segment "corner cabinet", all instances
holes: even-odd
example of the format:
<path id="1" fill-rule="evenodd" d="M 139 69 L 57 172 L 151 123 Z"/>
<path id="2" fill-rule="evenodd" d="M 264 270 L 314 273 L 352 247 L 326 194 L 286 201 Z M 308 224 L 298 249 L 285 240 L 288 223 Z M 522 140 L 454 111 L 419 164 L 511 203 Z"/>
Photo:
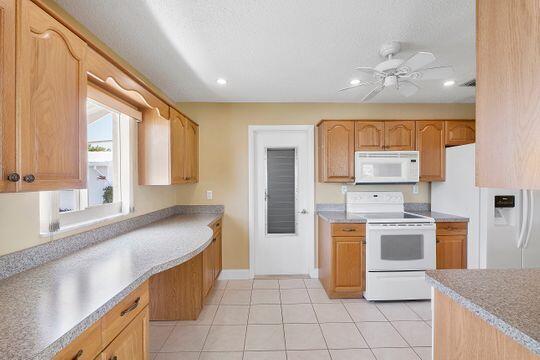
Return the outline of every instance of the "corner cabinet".
<path id="1" fill-rule="evenodd" d="M 361 298 L 365 287 L 365 224 L 331 223 L 318 216 L 318 258 L 319 278 L 325 290 L 330 298 Z"/>
<path id="2" fill-rule="evenodd" d="M 435 120 L 433 121 L 416 121 L 416 147 L 419 152 L 420 166 L 420 181 L 445 181 L 445 140 L 444 121 L 440 120 Z"/>
<path id="3" fill-rule="evenodd" d="M 173 108 L 170 108 L 170 119 L 161 116 L 159 111 L 150 109 L 143 112 L 143 120 L 139 125 L 138 133 L 139 141 L 138 147 L 139 153 L 139 185 L 164 185 L 194 183 L 198 181 L 198 125 Z"/>
<path id="4" fill-rule="evenodd" d="M 355 130 L 353 121 L 344 121 L 324 120 L 318 124 L 318 154 L 319 182 L 334 182 L 349 183 L 354 181 L 354 172 Z"/>

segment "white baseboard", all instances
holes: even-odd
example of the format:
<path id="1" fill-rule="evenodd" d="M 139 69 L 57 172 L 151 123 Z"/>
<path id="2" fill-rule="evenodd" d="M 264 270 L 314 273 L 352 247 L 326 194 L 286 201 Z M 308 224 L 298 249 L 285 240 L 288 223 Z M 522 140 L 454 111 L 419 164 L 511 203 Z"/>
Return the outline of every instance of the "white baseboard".
<path id="1" fill-rule="evenodd" d="M 309 274 L 310 277 L 316 279 L 319 277 L 318 270 L 318 268 L 314 268 L 313 270 L 312 268 Z"/>
<path id="2" fill-rule="evenodd" d="M 223 269 L 220 274 L 219 279 L 222 280 L 237 280 L 252 279 L 253 277 L 250 273 L 250 269 Z"/>

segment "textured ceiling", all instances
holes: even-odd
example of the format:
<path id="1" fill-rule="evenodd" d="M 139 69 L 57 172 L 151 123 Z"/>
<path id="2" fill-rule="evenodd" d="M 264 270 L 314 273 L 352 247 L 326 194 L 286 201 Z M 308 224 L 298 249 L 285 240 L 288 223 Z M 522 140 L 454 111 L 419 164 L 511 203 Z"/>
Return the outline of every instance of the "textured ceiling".
<path id="1" fill-rule="evenodd" d="M 173 99 L 179 101 L 221 101 L 358 102 L 370 89 L 358 89 L 341 93 L 336 90 L 348 85 L 352 78 L 362 77 L 352 69 L 358 66 L 374 66 L 382 60 L 378 55 L 379 45 L 388 40 L 402 41 L 402 52 L 396 57 L 405 58 L 417 51 L 431 51 L 438 58 L 434 65 L 454 65 L 457 85 L 475 77 L 475 0 L 201 0 L 56 0 L 60 5 L 152 81 Z M 388 88 L 370 102 L 474 102 L 474 88 L 442 87 L 442 81 L 421 81 L 422 89 L 413 96 L 406 99 Z M 220 86 L 215 81 L 220 77 L 228 79 L 228 86 Z"/>

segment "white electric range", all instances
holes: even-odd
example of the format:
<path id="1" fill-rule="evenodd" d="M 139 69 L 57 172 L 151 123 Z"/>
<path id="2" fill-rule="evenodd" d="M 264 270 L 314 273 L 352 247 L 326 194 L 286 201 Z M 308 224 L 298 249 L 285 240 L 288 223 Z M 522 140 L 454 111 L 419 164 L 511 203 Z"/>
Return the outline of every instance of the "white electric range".
<path id="1" fill-rule="evenodd" d="M 402 192 L 348 192 L 346 198 L 347 217 L 352 219 L 356 217 L 366 219 L 366 290 L 363 296 L 368 300 L 397 300 L 430 299 L 430 288 L 425 281 L 425 270 L 436 268 L 436 236 L 434 219 L 427 217 L 409 213 L 404 211 L 404 201 Z"/>

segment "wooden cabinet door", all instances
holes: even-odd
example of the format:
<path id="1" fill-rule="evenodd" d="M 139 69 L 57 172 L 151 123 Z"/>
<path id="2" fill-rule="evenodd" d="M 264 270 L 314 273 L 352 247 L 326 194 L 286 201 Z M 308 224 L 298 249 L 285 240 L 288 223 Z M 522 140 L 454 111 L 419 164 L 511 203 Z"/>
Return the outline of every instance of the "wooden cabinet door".
<path id="1" fill-rule="evenodd" d="M 462 235 L 448 235 L 444 236 L 437 236 L 436 253 L 436 263 L 437 269 L 461 269 L 466 268 L 463 259 L 463 250 L 466 239 L 466 237 Z"/>
<path id="2" fill-rule="evenodd" d="M 21 181 L 19 190 L 28 191 L 84 188 L 86 184 L 87 149 L 86 128 L 86 98 L 87 76 L 85 68 L 86 45 L 83 41 L 29 0 L 22 0 L 20 12 L 17 75 L 18 142 Z"/>
<path id="3" fill-rule="evenodd" d="M 213 285 L 214 278 L 215 250 L 214 241 L 203 251 L 203 296 L 206 296 L 209 292 Z"/>
<path id="4" fill-rule="evenodd" d="M 124 359 L 137 360 L 148 360 L 149 311 L 147 306 L 107 347 L 101 354 L 100 360 L 120 360 Z"/>
<path id="5" fill-rule="evenodd" d="M 322 122 L 319 126 L 318 146 L 319 148 L 319 181 L 324 182 L 352 182 L 354 179 L 354 121 L 337 121 L 329 120 Z"/>
<path id="6" fill-rule="evenodd" d="M 15 129 L 15 40 L 15 0 L 0 0 L 0 192 L 10 192 L 15 191 L 15 181 L 7 181 L 8 175 L 16 173 L 16 167 L 15 158 L 16 154 L 15 141 L 16 134 Z"/>
<path id="7" fill-rule="evenodd" d="M 385 146 L 384 145 L 385 138 L 384 134 L 385 130 L 385 121 L 355 121 L 355 151 L 371 151 L 384 150 Z"/>
<path id="8" fill-rule="evenodd" d="M 191 121 L 187 121 L 186 134 L 186 138 L 185 142 L 186 150 L 185 173 L 185 180 L 190 183 L 194 183 L 198 181 L 198 126 Z"/>
<path id="9" fill-rule="evenodd" d="M 416 147 L 419 152 L 420 168 L 420 181 L 444 181 L 445 177 L 445 144 L 444 121 L 416 121 Z"/>
<path id="10" fill-rule="evenodd" d="M 540 0 L 510 0 L 504 1 L 478 0 L 476 13 L 477 23 L 477 43 L 476 132 L 476 186 L 483 187 L 519 189 L 540 189 L 540 110 L 540 30 Z"/>
<path id="11" fill-rule="evenodd" d="M 385 150 L 400 151 L 411 151 L 415 150 L 415 139 L 416 135 L 415 130 L 415 121 L 384 121 L 384 131 L 385 141 L 384 148 Z"/>
<path id="12" fill-rule="evenodd" d="M 334 247 L 334 253 L 333 257 L 334 269 L 334 292 L 342 292 L 361 291 L 363 287 L 362 274 L 362 242 L 363 238 L 355 237 L 333 237 Z"/>
<path id="13" fill-rule="evenodd" d="M 171 107 L 170 117 L 171 155 L 171 184 L 178 184 L 186 182 L 185 169 L 186 171 L 186 160 L 187 150 L 186 146 L 188 121 L 177 111 Z"/>
<path id="14" fill-rule="evenodd" d="M 214 280 L 217 279 L 222 269 L 222 236 L 221 232 L 220 232 L 215 235 L 214 248 Z"/>
<path id="15" fill-rule="evenodd" d="M 471 120 L 450 120 L 445 122 L 445 146 L 451 146 L 462 145 L 476 142 L 475 141 L 475 121 Z"/>

